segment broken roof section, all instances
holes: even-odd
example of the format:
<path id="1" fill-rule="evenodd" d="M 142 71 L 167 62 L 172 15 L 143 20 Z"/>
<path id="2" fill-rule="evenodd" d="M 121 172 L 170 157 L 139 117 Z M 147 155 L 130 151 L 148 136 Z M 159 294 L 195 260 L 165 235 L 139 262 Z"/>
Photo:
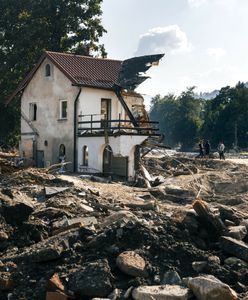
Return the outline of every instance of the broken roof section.
<path id="1" fill-rule="evenodd" d="M 118 81 L 119 86 L 125 89 L 130 90 L 134 90 L 143 82 L 150 77 L 142 75 L 153 65 L 158 65 L 158 64 L 160 60 L 164 55 L 165 54 L 157 54 L 155 55 L 149 55 L 131 58 L 131 59 L 124 60 L 122 63 Z"/>
<path id="2" fill-rule="evenodd" d="M 163 54 L 159 55 L 152 55 L 132 58 L 124 61 L 108 59 L 96 58 L 66 53 L 53 52 L 49 51 L 45 51 L 41 58 L 33 69 L 19 85 L 6 102 L 8 103 L 20 92 L 24 90 L 42 63 L 46 58 L 50 60 L 72 83 L 74 85 L 106 89 L 115 90 L 116 86 L 118 86 L 123 89 L 133 90 L 148 77 L 140 75 L 150 68 L 154 62 L 158 62 L 163 56 Z"/>

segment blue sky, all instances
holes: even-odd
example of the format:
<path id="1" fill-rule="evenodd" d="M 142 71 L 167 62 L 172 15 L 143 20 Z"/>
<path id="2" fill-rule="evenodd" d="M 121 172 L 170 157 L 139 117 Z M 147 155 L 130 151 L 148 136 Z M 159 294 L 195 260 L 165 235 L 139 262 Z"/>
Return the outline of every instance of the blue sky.
<path id="1" fill-rule="evenodd" d="M 103 23 L 108 32 L 102 39 L 108 53 L 108 58 L 124 59 L 139 55 L 165 52 L 165 56 L 158 67 L 153 67 L 148 74 L 153 78 L 148 80 L 139 87 L 139 92 L 152 96 L 159 93 L 163 95 L 170 93 L 178 94 L 190 86 L 197 86 L 197 92 L 211 91 L 227 85 L 235 85 L 239 80 L 248 81 L 248 0 L 127 0 L 103 0 Z"/>

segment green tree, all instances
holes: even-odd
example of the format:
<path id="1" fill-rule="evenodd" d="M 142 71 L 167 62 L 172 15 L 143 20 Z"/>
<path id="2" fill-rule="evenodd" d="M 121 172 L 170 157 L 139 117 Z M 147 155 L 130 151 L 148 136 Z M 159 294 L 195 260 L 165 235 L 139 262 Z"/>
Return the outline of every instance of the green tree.
<path id="1" fill-rule="evenodd" d="M 1 107 L 0 112 L 0 141 L 3 140 L 7 141 L 19 125 L 18 100 L 13 107 L 4 107 L 4 103 L 8 95 L 15 89 L 17 85 L 25 76 L 35 64 L 41 55 L 44 49 L 54 51 L 66 51 L 86 55 L 97 55 L 106 56 L 105 47 L 99 43 L 99 39 L 105 31 L 101 23 L 101 5 L 103 0 L 22 0 L 18 1 L 12 0 L 0 0 L 0 7 L 1 14 L 0 23 L 0 103 Z M 12 126 L 7 126 L 10 121 Z"/>

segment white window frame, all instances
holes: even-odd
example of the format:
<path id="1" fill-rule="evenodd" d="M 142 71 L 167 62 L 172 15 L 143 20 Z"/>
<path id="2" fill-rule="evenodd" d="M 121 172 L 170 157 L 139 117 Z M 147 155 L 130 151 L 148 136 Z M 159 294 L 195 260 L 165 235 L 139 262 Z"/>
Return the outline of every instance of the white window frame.
<path id="1" fill-rule="evenodd" d="M 68 101 L 64 99 L 62 100 L 60 100 L 59 103 L 59 118 L 62 120 L 66 120 L 68 115 Z M 63 103 L 66 103 L 66 116 L 63 116 Z"/>

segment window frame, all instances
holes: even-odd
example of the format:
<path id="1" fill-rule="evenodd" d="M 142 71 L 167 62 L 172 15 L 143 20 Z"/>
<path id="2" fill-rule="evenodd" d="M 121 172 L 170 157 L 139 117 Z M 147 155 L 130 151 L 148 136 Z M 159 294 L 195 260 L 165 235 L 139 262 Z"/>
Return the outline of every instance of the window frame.
<path id="1" fill-rule="evenodd" d="M 50 63 L 46 63 L 44 69 L 44 77 L 47 78 L 47 79 L 52 78 L 52 65 Z M 48 71 L 47 73 L 48 69 L 47 68 L 49 65 L 49 75 L 47 75 Z"/>
<path id="2" fill-rule="evenodd" d="M 30 103 L 29 104 L 29 117 L 30 121 L 34 122 L 37 121 L 37 116 L 38 106 L 36 102 L 32 102 Z"/>
<path id="3" fill-rule="evenodd" d="M 68 101 L 64 99 L 60 100 L 59 101 L 59 119 L 62 120 L 67 120 L 68 114 Z M 63 116 L 63 103 L 66 103 L 66 116 Z"/>

